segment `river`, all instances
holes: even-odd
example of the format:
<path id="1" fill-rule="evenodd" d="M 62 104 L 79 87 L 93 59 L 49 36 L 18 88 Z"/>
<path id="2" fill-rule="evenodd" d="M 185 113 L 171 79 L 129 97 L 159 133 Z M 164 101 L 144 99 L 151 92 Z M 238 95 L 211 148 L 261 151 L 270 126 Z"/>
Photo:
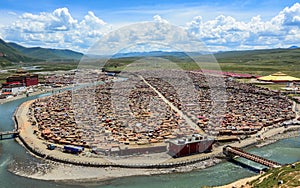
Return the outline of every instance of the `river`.
<path id="1" fill-rule="evenodd" d="M 140 176 L 121 178 L 102 182 L 82 183 L 75 183 L 77 184 L 49 181 L 45 181 L 26 178 L 16 175 L 8 170 L 8 166 L 13 165 L 19 167 L 39 162 L 39 160 L 33 157 L 21 146 L 13 139 L 9 139 L 0 141 L 0 187 L 7 188 L 15 187 L 16 188 L 36 188 L 40 187 L 47 188 L 51 188 L 55 187 L 60 188 L 78 187 L 93 188 L 138 188 L 142 187 L 181 188 L 185 187 L 198 188 L 205 185 L 210 186 L 226 184 L 242 178 L 256 174 L 253 172 L 228 162 L 224 162 L 209 168 L 203 170 L 199 170 L 186 173 L 178 173 L 161 175 L 147 176 Z M 256 148 L 254 147 L 247 149 L 247 151 L 270 159 L 282 163 L 291 163 L 300 160 L 300 135 L 296 137 L 285 139 L 261 148 Z M 13 113 L 20 104 L 25 101 L 52 94 L 42 94 L 21 99 L 2 104 L 0 104 L 0 131 L 12 130 L 14 127 L 14 123 L 12 119 Z M 253 165 L 259 168 L 263 168 L 262 166 L 242 160 L 242 161 Z"/>

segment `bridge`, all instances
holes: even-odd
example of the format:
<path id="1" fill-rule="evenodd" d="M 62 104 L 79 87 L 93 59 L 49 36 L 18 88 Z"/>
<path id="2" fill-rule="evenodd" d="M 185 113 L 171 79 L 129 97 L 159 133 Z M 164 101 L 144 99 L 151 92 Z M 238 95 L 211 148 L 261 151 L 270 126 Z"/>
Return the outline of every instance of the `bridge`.
<path id="1" fill-rule="evenodd" d="M 236 147 L 229 146 L 225 146 L 223 149 L 223 153 L 228 157 L 234 158 L 232 157 L 237 156 L 242 157 L 260 164 L 264 165 L 268 167 L 273 168 L 281 167 L 282 165 L 280 163 L 266 159 L 262 157 L 246 152 Z"/>
<path id="2" fill-rule="evenodd" d="M 12 138 L 14 138 L 19 135 L 19 131 L 15 130 L 11 131 L 8 131 L 0 132 L 0 140 Z"/>

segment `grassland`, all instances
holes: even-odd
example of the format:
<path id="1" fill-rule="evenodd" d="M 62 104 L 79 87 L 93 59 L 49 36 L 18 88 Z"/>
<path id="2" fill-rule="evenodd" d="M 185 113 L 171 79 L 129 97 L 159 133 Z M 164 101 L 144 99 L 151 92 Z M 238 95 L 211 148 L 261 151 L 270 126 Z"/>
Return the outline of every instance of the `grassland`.
<path id="1" fill-rule="evenodd" d="M 155 58 L 167 59 L 171 62 L 175 63 L 181 68 L 185 70 L 206 69 L 220 69 L 224 71 L 240 73 L 247 73 L 262 76 L 272 74 L 272 73 L 281 71 L 292 76 L 300 77 L 300 63 L 299 59 L 300 55 L 300 49 L 273 49 L 269 50 L 261 50 L 243 51 L 223 52 L 214 54 L 214 57 L 208 55 L 204 55 L 195 59 L 200 59 L 200 63 L 195 63 L 191 57 L 185 56 L 159 56 Z M 122 71 L 125 67 L 134 62 L 143 58 L 141 57 L 127 57 L 125 58 L 117 58 L 109 60 L 105 66 L 106 70 L 117 71 Z M 216 58 L 216 62 L 218 62 L 218 66 L 210 60 L 215 57 Z"/>
<path id="2" fill-rule="evenodd" d="M 246 73 L 263 76 L 271 74 L 277 72 L 283 72 L 289 75 L 299 77 L 300 73 L 300 63 L 298 66 L 284 65 L 278 64 L 266 65 L 262 63 L 245 64 L 241 63 L 219 63 L 222 70 L 224 71 L 240 73 Z"/>
<path id="3" fill-rule="evenodd" d="M 41 68 L 41 70 L 34 70 L 30 72 L 32 72 L 49 71 L 55 71 L 60 70 L 65 71 L 75 69 L 78 67 L 78 62 L 74 62 L 72 61 L 70 62 L 47 62 L 31 63 L 27 63 L 26 66 L 37 66 Z"/>
<path id="4" fill-rule="evenodd" d="M 300 185 L 300 163 L 297 163 L 293 168 L 292 165 L 288 165 L 281 168 L 278 168 L 272 169 L 259 178 L 251 182 L 250 183 L 252 187 L 260 188 L 273 187 L 299 187 Z M 281 179 L 283 183 L 282 185 L 278 183 Z"/>
<path id="5" fill-rule="evenodd" d="M 201 69 L 220 70 L 227 72 L 243 73 L 247 73 L 259 76 L 263 76 L 271 74 L 277 72 L 283 72 L 289 75 L 297 77 L 300 77 L 300 63 L 298 66 L 282 65 L 278 65 L 274 64 L 270 65 L 265 65 L 262 63 L 247 64 L 237 63 L 232 63 L 218 62 L 218 66 L 217 67 L 215 63 L 201 62 L 200 64 L 200 68 L 197 63 L 191 62 L 181 62 L 177 64 L 181 68 L 185 70 L 197 70 Z M 120 71 L 124 70 L 126 66 L 127 66 L 131 63 L 128 59 L 127 61 L 123 59 L 118 62 L 110 62 L 105 66 L 106 70 L 113 71 Z"/>
<path id="6" fill-rule="evenodd" d="M 237 72 L 250 73 L 260 75 L 267 75 L 279 71 L 284 72 L 290 75 L 299 77 L 300 73 L 300 63 L 299 59 L 300 55 L 300 49 L 272 49 L 268 50 L 261 50 L 241 51 L 227 52 L 219 53 L 215 54 L 216 59 L 217 59 L 221 66 L 223 71 L 232 71 Z"/>
<path id="7" fill-rule="evenodd" d="M 56 71 L 60 70 L 65 71 L 76 69 L 78 65 L 78 62 L 36 62 L 37 63 L 32 62 L 30 63 L 23 63 L 13 64 L 9 66 L 1 67 L 0 65 L 0 69 L 3 69 L 8 71 L 6 72 L 1 72 L 0 75 L 0 83 L 1 83 L 5 82 L 7 77 L 13 75 L 16 71 L 16 70 L 21 68 L 24 67 L 33 66 L 37 66 L 41 69 L 39 70 L 29 70 L 28 72 L 34 73 L 37 72 L 49 72 Z M 43 80 L 43 76 L 41 74 L 38 79 Z"/>
<path id="8" fill-rule="evenodd" d="M 13 74 L 12 72 L 3 72 L 5 73 L 0 73 L 0 83 L 1 83 L 5 82 L 7 77 Z"/>

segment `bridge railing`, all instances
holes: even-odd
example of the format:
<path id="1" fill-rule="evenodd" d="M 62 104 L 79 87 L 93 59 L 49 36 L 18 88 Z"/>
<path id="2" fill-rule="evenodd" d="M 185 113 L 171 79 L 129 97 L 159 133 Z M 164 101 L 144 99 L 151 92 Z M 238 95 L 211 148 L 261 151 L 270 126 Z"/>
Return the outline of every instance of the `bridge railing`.
<path id="1" fill-rule="evenodd" d="M 15 130 L 13 131 L 6 131 L 0 132 L 0 140 L 3 140 L 4 138 L 4 136 L 11 135 L 12 137 L 13 138 L 19 135 L 19 131 Z"/>
<path id="2" fill-rule="evenodd" d="M 244 151 L 238 148 L 229 146 L 225 146 L 223 150 L 223 153 L 228 156 L 232 154 L 242 157 L 247 159 L 264 165 L 272 168 L 275 167 L 279 167 L 282 165 L 279 163 L 265 158 L 249 153 Z"/>

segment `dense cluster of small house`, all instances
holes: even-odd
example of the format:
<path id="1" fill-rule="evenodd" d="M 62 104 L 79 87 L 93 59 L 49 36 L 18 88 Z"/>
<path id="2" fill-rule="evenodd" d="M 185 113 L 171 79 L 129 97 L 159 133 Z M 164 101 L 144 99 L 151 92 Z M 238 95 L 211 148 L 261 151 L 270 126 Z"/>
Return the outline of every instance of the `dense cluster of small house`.
<path id="1" fill-rule="evenodd" d="M 195 122 L 210 135 L 238 135 L 253 134 L 260 130 L 265 126 L 272 125 L 287 120 L 292 119 L 296 116 L 292 110 L 292 102 L 286 96 L 276 92 L 250 84 L 246 84 L 238 82 L 223 77 L 208 74 L 204 74 L 201 72 L 189 72 L 188 75 L 191 80 L 183 82 L 181 81 L 186 77 L 178 78 L 175 77 L 175 81 L 171 82 L 166 82 L 166 80 L 170 80 L 172 78 L 148 78 L 149 82 L 164 94 L 165 97 L 184 112 Z M 190 88 L 187 87 L 188 84 L 194 85 L 193 92 L 189 92 Z M 177 83 L 175 88 L 173 83 Z"/>
<path id="2" fill-rule="evenodd" d="M 285 97 L 275 92 L 260 88 L 250 84 L 239 83 L 220 76 L 215 76 L 198 72 L 170 71 L 142 72 L 133 74 L 122 80 L 113 82 L 104 75 L 100 77 L 103 83 L 76 88 L 72 91 L 68 91 L 45 98 L 36 100 L 31 106 L 31 120 L 36 127 L 36 132 L 39 137 L 55 143 L 107 149 L 117 145 L 126 147 L 144 145 L 152 145 L 156 143 L 162 143 L 166 140 L 200 133 L 190 127 L 184 119 L 164 102 L 159 95 L 135 74 L 139 74 L 175 106 L 182 111 L 209 135 L 232 135 L 253 134 L 264 127 L 284 120 L 293 118 L 292 103 Z"/>

